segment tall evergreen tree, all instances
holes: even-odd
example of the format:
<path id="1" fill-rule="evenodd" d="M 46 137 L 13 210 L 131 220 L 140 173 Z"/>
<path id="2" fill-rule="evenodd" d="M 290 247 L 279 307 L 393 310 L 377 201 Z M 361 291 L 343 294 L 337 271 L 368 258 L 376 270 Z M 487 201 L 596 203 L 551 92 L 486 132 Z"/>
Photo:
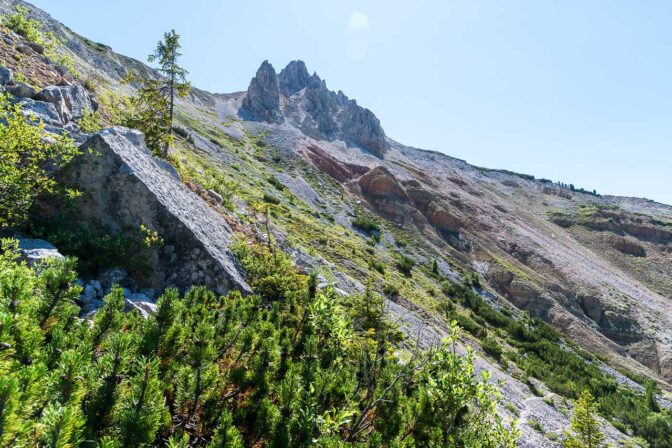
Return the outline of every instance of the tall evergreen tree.
<path id="1" fill-rule="evenodd" d="M 177 60 L 182 54 L 179 51 L 181 46 L 179 41 L 180 37 L 173 29 L 169 32 L 165 33 L 163 40 L 158 42 L 155 52 L 147 58 L 149 62 L 157 61 L 159 65 L 158 71 L 164 75 L 165 80 L 161 82 L 160 91 L 167 96 L 169 108 L 168 113 L 168 120 L 169 126 L 172 126 L 174 115 L 174 110 L 175 96 L 184 97 L 188 94 L 191 88 L 190 84 L 186 79 L 187 71 L 178 65 Z M 164 149 L 164 155 L 167 154 L 169 141 L 166 141 Z"/>
<path id="2" fill-rule="evenodd" d="M 125 121 L 125 125 L 141 130 L 145 135 L 146 145 L 156 154 L 167 155 L 173 137 L 171 131 L 174 117 L 175 97 L 185 97 L 191 89 L 190 83 L 186 79 L 187 71 L 178 65 L 177 59 L 182 55 L 179 51 L 181 47 L 179 42 L 180 36 L 172 29 L 170 32 L 164 34 L 164 38 L 158 43 L 154 53 L 148 56 L 148 62 L 158 62 L 158 72 L 163 76 L 159 79 L 140 78 L 130 74 L 126 81 L 137 85 L 137 93 L 131 100 L 131 113 Z"/>
<path id="3" fill-rule="evenodd" d="M 596 417 L 597 411 L 597 404 L 594 398 L 588 390 L 585 390 L 576 403 L 573 416 L 570 423 L 571 432 L 567 432 L 567 437 L 565 443 L 565 448 L 603 448 L 609 446 L 603 442 L 605 437 L 600 428 L 600 424 Z"/>

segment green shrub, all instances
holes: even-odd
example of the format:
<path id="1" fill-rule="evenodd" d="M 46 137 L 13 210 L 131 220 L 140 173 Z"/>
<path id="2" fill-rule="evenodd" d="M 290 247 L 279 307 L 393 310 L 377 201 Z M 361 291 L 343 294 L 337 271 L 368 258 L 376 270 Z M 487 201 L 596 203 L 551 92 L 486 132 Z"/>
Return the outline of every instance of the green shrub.
<path id="1" fill-rule="evenodd" d="M 52 217 L 37 220 L 32 230 L 35 236 L 50 241 L 64 254 L 78 258 L 80 272 L 86 276 L 95 276 L 103 269 L 113 267 L 121 267 L 132 274 L 149 275 L 151 271 L 149 260 L 149 252 L 154 240 L 150 241 L 149 247 L 145 242 L 147 235 L 142 233 L 140 229 L 127 229 L 123 232 L 115 235 L 102 223 L 85 223 L 81 222 L 69 213 L 64 213 Z M 152 236 L 159 238 L 157 234 Z"/>
<path id="2" fill-rule="evenodd" d="M 399 295 L 399 290 L 397 286 L 391 283 L 388 282 L 384 284 L 383 288 L 383 292 L 385 295 L 394 297 Z"/>
<path id="3" fill-rule="evenodd" d="M 74 75 L 76 74 L 72 57 L 65 53 L 57 51 L 56 47 L 57 41 L 56 37 L 50 32 L 44 32 L 42 24 L 39 21 L 26 17 L 29 12 L 28 8 L 20 5 L 15 5 L 15 13 L 3 16 L 2 19 L 2 24 L 31 42 L 35 43 L 44 47 L 44 54 L 48 57 L 56 64 L 64 66 Z"/>
<path id="4" fill-rule="evenodd" d="M 276 188 L 277 190 L 282 191 L 286 188 L 284 184 L 278 180 L 275 176 L 270 176 L 268 179 L 269 184 L 270 184 Z"/>
<path id="5" fill-rule="evenodd" d="M 269 193 L 264 193 L 263 197 L 263 201 L 270 204 L 277 205 L 281 202 L 279 198 Z"/>
<path id="6" fill-rule="evenodd" d="M 493 339 L 487 338 L 482 342 L 481 346 L 485 352 L 499 362 L 502 360 L 502 356 L 503 352 L 501 347 Z"/>
<path id="7" fill-rule="evenodd" d="M 82 132 L 89 133 L 95 133 L 99 131 L 103 128 L 102 120 L 98 112 L 92 112 L 85 108 L 83 115 L 77 122 L 78 125 Z"/>
<path id="8" fill-rule="evenodd" d="M 125 313 L 123 291 L 115 287 L 90 322 L 76 318 L 80 308 L 74 304 L 80 293 L 72 260 L 52 260 L 37 272 L 18 261 L 14 243 L 4 242 L 0 257 L 0 398 L 1 446 L 100 446 L 223 446 L 238 448 L 268 441 L 271 446 L 392 446 L 411 445 L 444 446 L 447 439 L 462 447 L 515 448 L 518 431 L 508 428 L 495 412 L 497 391 L 486 376 L 475 375 L 472 355 L 456 354 L 457 328 L 451 328 L 448 340 L 434 350 L 409 357 L 393 324 L 387 320 L 382 297 L 370 292 L 343 300 L 331 292 L 318 290 L 315 277 L 299 275 L 286 256 L 262 246 L 238 244 L 236 251 L 257 294 L 244 297 L 237 291 L 221 298 L 202 287 L 192 288 L 182 296 L 175 290 L 168 290 L 158 299 L 156 314 L 144 318 L 136 311 Z"/>
<path id="9" fill-rule="evenodd" d="M 374 270 L 380 273 L 381 274 L 385 274 L 385 265 L 382 261 L 374 259 L 370 259 L 368 263 L 369 269 Z"/>
<path id="10" fill-rule="evenodd" d="M 2 24 L 31 42 L 36 43 L 40 45 L 44 45 L 48 43 L 46 38 L 42 30 L 42 26 L 40 22 L 34 19 L 31 19 L 26 16 L 29 12 L 28 8 L 19 5 L 15 5 L 15 13 L 3 16 L 2 19 Z"/>
<path id="11" fill-rule="evenodd" d="M 380 235 L 381 229 L 379 223 L 372 218 L 359 214 L 351 222 L 353 228 L 359 229 L 368 234 L 376 234 Z"/>
<path id="12" fill-rule="evenodd" d="M 395 264 L 398 270 L 406 276 L 411 276 L 412 270 L 416 263 L 414 259 L 403 254 L 399 253 L 396 258 L 396 262 Z"/>
<path id="13" fill-rule="evenodd" d="M 44 139 L 44 126 L 41 122 L 37 124 L 28 123 L 22 114 L 19 105 L 11 105 L 6 95 L 0 95 L 0 228 L 23 224 L 35 199 L 41 195 L 59 193 L 72 197 L 77 195 L 77 191 L 60 188 L 53 177 L 54 170 L 67 165 L 80 153 L 72 139 L 62 136 L 55 136 L 51 139 Z"/>

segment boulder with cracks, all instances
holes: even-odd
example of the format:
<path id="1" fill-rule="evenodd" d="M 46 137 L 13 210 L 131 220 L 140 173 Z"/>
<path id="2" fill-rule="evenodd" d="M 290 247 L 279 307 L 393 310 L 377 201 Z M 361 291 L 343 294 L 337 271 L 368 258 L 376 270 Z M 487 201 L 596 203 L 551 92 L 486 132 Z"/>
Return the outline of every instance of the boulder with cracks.
<path id="1" fill-rule="evenodd" d="M 185 186 L 153 157 L 144 144 L 144 135 L 138 131 L 115 127 L 93 135 L 83 146 L 83 156 L 78 163 L 68 168 L 63 174 L 64 180 L 84 193 L 79 203 L 79 218 L 91 222 L 103 222 L 114 232 L 122 232 L 126 229 L 137 229 L 143 226 L 158 233 L 165 243 L 162 247 L 153 251 L 150 261 L 152 273 L 146 281 L 150 287 L 159 290 L 172 286 L 185 289 L 192 285 L 204 285 L 222 295 L 233 289 L 246 293 L 252 292 L 238 269 L 229 248 L 233 237 L 232 230 L 222 217 L 203 200 Z"/>

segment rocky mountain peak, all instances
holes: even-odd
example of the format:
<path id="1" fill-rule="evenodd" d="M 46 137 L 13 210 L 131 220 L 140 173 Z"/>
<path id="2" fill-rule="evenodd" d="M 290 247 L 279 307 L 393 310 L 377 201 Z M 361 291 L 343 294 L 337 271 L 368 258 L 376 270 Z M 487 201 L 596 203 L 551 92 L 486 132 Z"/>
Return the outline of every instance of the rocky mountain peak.
<path id="1" fill-rule="evenodd" d="M 299 60 L 294 60 L 289 63 L 280 73 L 278 78 L 280 83 L 280 88 L 284 96 L 290 96 L 307 87 L 309 83 L 316 75 L 310 76 L 304 62 Z"/>
<path id="2" fill-rule="evenodd" d="M 280 99 L 278 79 L 274 68 L 266 59 L 258 69 L 255 76 L 251 81 L 241 107 L 240 114 L 246 118 L 262 121 L 271 122 L 276 122 L 280 121 Z"/>
<path id="3" fill-rule="evenodd" d="M 341 91 L 335 92 L 328 89 L 325 81 L 315 73 L 310 76 L 304 61 L 293 60 L 277 75 L 269 61 L 264 61 L 251 82 L 239 112 L 243 118 L 274 123 L 286 120 L 305 134 L 315 139 L 328 141 L 341 140 L 350 145 L 357 146 L 372 153 L 378 157 L 383 158 L 390 145 L 377 117 L 369 110 L 358 105 L 355 100 L 351 100 Z"/>

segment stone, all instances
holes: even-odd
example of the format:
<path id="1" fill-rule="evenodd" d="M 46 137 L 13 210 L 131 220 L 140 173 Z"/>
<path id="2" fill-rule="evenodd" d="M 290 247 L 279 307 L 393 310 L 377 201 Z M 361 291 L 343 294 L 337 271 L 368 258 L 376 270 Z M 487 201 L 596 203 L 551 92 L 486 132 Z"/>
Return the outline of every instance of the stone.
<path id="1" fill-rule="evenodd" d="M 272 65 L 268 61 L 264 61 L 251 81 L 246 94 L 243 100 L 240 113 L 244 116 L 251 120 L 264 121 L 271 123 L 278 122 L 280 118 L 280 98 L 278 80 L 276 73 Z"/>
<path id="2" fill-rule="evenodd" d="M 19 247 L 19 251 L 22 257 L 31 267 L 36 265 L 39 263 L 48 259 L 64 259 L 63 255 L 59 252 L 57 248 L 50 243 L 40 239 L 18 238 Z"/>
<path id="3" fill-rule="evenodd" d="M 311 79 L 304 62 L 299 60 L 295 60 L 290 62 L 280 73 L 278 77 L 281 91 L 282 91 L 283 95 L 290 96 L 306 87 Z"/>
<path id="4" fill-rule="evenodd" d="M 91 284 L 87 284 L 84 288 L 83 292 L 80 296 L 78 302 L 79 300 L 80 305 L 86 305 L 92 303 L 93 299 L 95 299 L 97 295 L 95 289 Z"/>
<path id="5" fill-rule="evenodd" d="M 156 304 L 152 302 L 149 298 L 143 294 L 136 293 L 131 295 L 125 299 L 125 311 L 130 312 L 136 310 L 141 314 L 143 318 L 147 318 L 151 315 L 155 315 L 157 309 Z"/>
<path id="6" fill-rule="evenodd" d="M 94 112 L 94 107 L 89 95 L 85 88 L 79 85 L 70 85 L 68 86 L 50 86 L 45 88 L 34 97 L 38 100 L 47 102 L 54 105 L 62 121 L 66 123 L 83 117 L 85 111 Z"/>
<path id="7" fill-rule="evenodd" d="M 378 118 L 370 110 L 359 106 L 354 101 L 350 101 L 346 109 L 342 126 L 345 140 L 360 146 L 368 150 L 381 159 L 390 147 Z"/>
<path id="8" fill-rule="evenodd" d="M 1 85 L 5 85 L 11 82 L 13 75 L 12 70 L 3 66 L 0 66 L 0 83 Z"/>
<path id="9" fill-rule="evenodd" d="M 180 180 L 181 180 L 180 176 L 178 172 L 172 164 L 165 160 L 157 157 L 152 158 L 154 159 L 155 163 L 173 177 L 179 181 Z"/>
<path id="10" fill-rule="evenodd" d="M 265 60 L 252 80 L 242 103 L 239 113 L 243 118 L 272 123 L 288 121 L 307 135 L 317 140 L 341 140 L 350 145 L 359 147 L 380 158 L 389 150 L 390 145 L 377 117 L 370 110 L 360 107 L 354 100 L 350 100 L 341 91 L 337 92 L 330 91 L 324 81 L 317 74 L 309 75 L 305 65 L 302 61 L 292 61 L 276 76 L 274 68 Z"/>
<path id="11" fill-rule="evenodd" d="M 83 304 L 80 311 L 80 316 L 85 319 L 90 318 L 93 313 L 98 309 L 95 305 L 91 303 L 86 303 L 88 304 Z"/>
<path id="12" fill-rule="evenodd" d="M 103 295 L 103 289 L 101 283 L 97 280 L 92 280 L 90 283 L 90 284 L 94 289 L 96 293 L 96 297 L 102 297 Z"/>
<path id="13" fill-rule="evenodd" d="M 105 270 L 101 273 L 100 277 L 100 281 L 101 285 L 105 292 L 109 292 L 113 285 L 122 285 L 128 276 L 128 273 L 123 269 L 118 267 L 114 267 Z"/>
<path id="14" fill-rule="evenodd" d="M 32 121 L 37 122 L 41 121 L 46 124 L 52 125 L 58 127 L 62 127 L 62 121 L 54 105 L 48 102 L 38 101 L 27 98 L 19 102 L 22 114 Z"/>
<path id="15" fill-rule="evenodd" d="M 223 202 L 223 197 L 219 194 L 213 190 L 206 190 L 207 194 L 210 200 L 217 205 L 221 205 Z"/>
<path id="16" fill-rule="evenodd" d="M 143 285 L 159 291 L 171 286 L 184 290 L 191 286 L 191 272 L 204 271 L 210 275 L 212 282 L 204 285 L 221 295 L 235 288 L 246 295 L 252 291 L 239 271 L 230 247 L 233 240 L 233 231 L 224 218 L 195 193 L 157 164 L 144 143 L 144 137 L 141 132 L 120 127 L 114 127 L 92 135 L 81 148 L 83 156 L 60 173 L 60 181 L 81 191 L 83 195 L 77 200 L 79 219 L 91 222 L 104 222 L 112 233 L 121 233 L 126 229 L 136 229 L 143 225 L 156 231 L 164 241 L 166 250 L 152 248 L 149 258 L 151 274 Z M 110 282 L 108 273 L 107 283 L 101 275 L 101 283 L 107 288 Z"/>
<path id="17" fill-rule="evenodd" d="M 9 85 L 6 85 L 5 90 L 9 93 L 18 98 L 28 98 L 33 99 L 36 94 L 36 90 L 31 86 L 25 83 L 21 82 L 17 82 Z"/>
<path id="18" fill-rule="evenodd" d="M 30 46 L 26 45 L 20 45 L 16 47 L 16 50 L 20 53 L 30 56 L 30 55 L 34 54 L 34 51 Z"/>
<path id="19" fill-rule="evenodd" d="M 154 289 L 150 288 L 140 289 L 140 293 L 145 295 L 146 296 L 151 300 L 154 300 L 155 298 L 156 292 Z"/>
<path id="20" fill-rule="evenodd" d="M 29 47 L 35 52 L 39 54 L 44 54 L 45 49 L 44 46 L 41 45 L 37 43 L 28 41 L 26 44 Z"/>
<path id="21" fill-rule="evenodd" d="M 623 253 L 628 255 L 632 255 L 638 257 L 646 257 L 646 251 L 644 247 L 632 238 L 628 238 L 615 235 L 609 238 L 609 242 L 614 248 Z"/>

